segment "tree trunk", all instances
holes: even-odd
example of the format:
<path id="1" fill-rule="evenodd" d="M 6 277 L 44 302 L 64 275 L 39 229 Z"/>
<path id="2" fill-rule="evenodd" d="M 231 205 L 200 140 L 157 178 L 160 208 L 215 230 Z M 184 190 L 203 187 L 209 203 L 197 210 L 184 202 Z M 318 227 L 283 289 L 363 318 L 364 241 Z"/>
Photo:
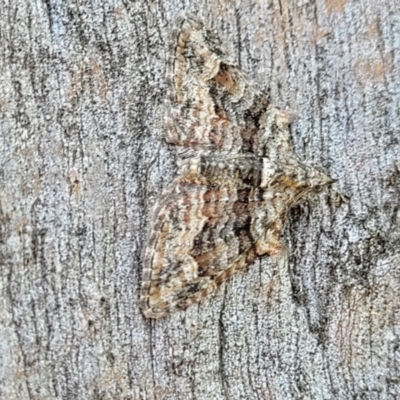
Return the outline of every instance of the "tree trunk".
<path id="1" fill-rule="evenodd" d="M 161 116 L 166 91 L 165 68 L 170 32 L 181 10 L 176 2 L 22 1 L 0 1 L 0 107 L 1 113 L 0 168 L 0 398 L 9 400 L 42 399 L 388 399 L 400 398 L 400 142 L 400 11 L 397 0 L 291 0 L 186 2 L 185 13 L 192 13 L 212 28 L 221 39 L 226 50 L 280 109 L 289 108 L 298 115 L 290 130 L 297 155 L 325 168 L 336 181 L 331 190 L 292 210 L 282 238 L 286 245 L 286 257 L 278 259 L 263 257 L 222 285 L 216 294 L 187 309 L 158 320 L 145 319 L 138 306 L 144 245 L 153 202 L 176 173 L 176 149 L 160 139 L 164 132 Z"/>

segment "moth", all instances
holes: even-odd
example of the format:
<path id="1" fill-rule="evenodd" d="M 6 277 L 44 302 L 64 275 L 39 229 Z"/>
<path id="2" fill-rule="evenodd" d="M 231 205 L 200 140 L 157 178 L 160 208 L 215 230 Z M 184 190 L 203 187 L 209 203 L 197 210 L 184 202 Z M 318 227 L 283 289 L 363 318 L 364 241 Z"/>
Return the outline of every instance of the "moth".
<path id="1" fill-rule="evenodd" d="M 159 318 L 198 302 L 215 291 L 225 281 L 262 255 L 278 255 L 283 249 L 280 236 L 289 209 L 331 183 L 331 179 L 320 170 L 294 155 L 289 136 L 290 113 L 276 109 L 233 61 L 222 50 L 220 41 L 199 21 L 190 18 L 180 20 L 175 31 L 168 70 L 169 92 L 165 107 L 166 141 L 179 147 L 178 175 L 164 190 L 155 206 L 144 259 L 141 293 L 141 308 L 147 318 Z"/>

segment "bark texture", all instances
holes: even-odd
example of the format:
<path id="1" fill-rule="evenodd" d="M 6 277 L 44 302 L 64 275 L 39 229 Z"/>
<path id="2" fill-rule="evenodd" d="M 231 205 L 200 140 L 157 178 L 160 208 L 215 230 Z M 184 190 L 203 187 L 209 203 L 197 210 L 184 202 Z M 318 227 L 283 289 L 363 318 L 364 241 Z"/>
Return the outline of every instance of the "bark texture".
<path id="1" fill-rule="evenodd" d="M 400 12 L 397 0 L 300 0 L 118 1 L 44 1 L 0 0 L 0 398 L 10 400 L 43 399 L 213 399 L 394 399 L 400 397 Z M 159 140 L 164 128 L 159 118 L 165 93 L 165 62 L 170 30 L 176 17 L 184 12 L 196 15 L 216 31 L 226 48 L 279 108 L 291 108 L 298 116 L 291 129 L 296 153 L 323 166 L 336 181 L 333 190 L 292 211 L 284 235 L 288 256 L 277 260 L 262 258 L 224 285 L 215 296 L 163 320 L 146 320 L 138 309 L 142 254 L 152 201 L 175 174 L 175 149 Z"/>

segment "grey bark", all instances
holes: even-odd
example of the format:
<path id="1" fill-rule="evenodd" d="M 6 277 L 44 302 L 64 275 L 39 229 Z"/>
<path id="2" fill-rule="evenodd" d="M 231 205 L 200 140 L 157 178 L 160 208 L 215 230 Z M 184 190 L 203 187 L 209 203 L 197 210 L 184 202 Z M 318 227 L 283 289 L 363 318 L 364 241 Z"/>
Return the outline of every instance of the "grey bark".
<path id="1" fill-rule="evenodd" d="M 22 399 L 400 399 L 400 160 L 400 11 L 397 0 L 345 0 L 185 1 L 50 1 L 0 0 L 0 210 L 0 399 Z M 170 28 L 181 11 L 196 14 L 217 32 L 226 48 L 279 108 L 291 108 L 298 116 L 291 129 L 296 153 L 324 167 L 337 182 L 333 190 L 292 211 L 283 236 L 288 255 L 278 260 L 262 258 L 228 282 L 212 298 L 157 322 L 143 318 L 138 305 L 142 254 L 152 202 L 175 173 L 175 150 L 158 139 L 164 130 L 159 118 L 165 93 L 165 62 Z"/>

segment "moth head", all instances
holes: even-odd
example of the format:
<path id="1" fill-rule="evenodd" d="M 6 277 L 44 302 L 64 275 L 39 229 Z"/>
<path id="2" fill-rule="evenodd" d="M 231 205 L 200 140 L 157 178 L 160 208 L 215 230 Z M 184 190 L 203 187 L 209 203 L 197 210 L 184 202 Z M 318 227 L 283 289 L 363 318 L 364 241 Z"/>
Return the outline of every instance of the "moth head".
<path id="1" fill-rule="evenodd" d="M 279 160 L 272 160 L 264 156 L 262 166 L 260 188 L 266 188 L 278 185 L 282 191 L 289 190 L 295 193 L 302 193 L 305 195 L 310 192 L 317 193 L 321 192 L 328 186 L 334 182 L 332 179 L 327 176 L 325 172 L 313 166 L 304 163 L 300 161 L 295 157 L 288 158 L 283 162 Z"/>

